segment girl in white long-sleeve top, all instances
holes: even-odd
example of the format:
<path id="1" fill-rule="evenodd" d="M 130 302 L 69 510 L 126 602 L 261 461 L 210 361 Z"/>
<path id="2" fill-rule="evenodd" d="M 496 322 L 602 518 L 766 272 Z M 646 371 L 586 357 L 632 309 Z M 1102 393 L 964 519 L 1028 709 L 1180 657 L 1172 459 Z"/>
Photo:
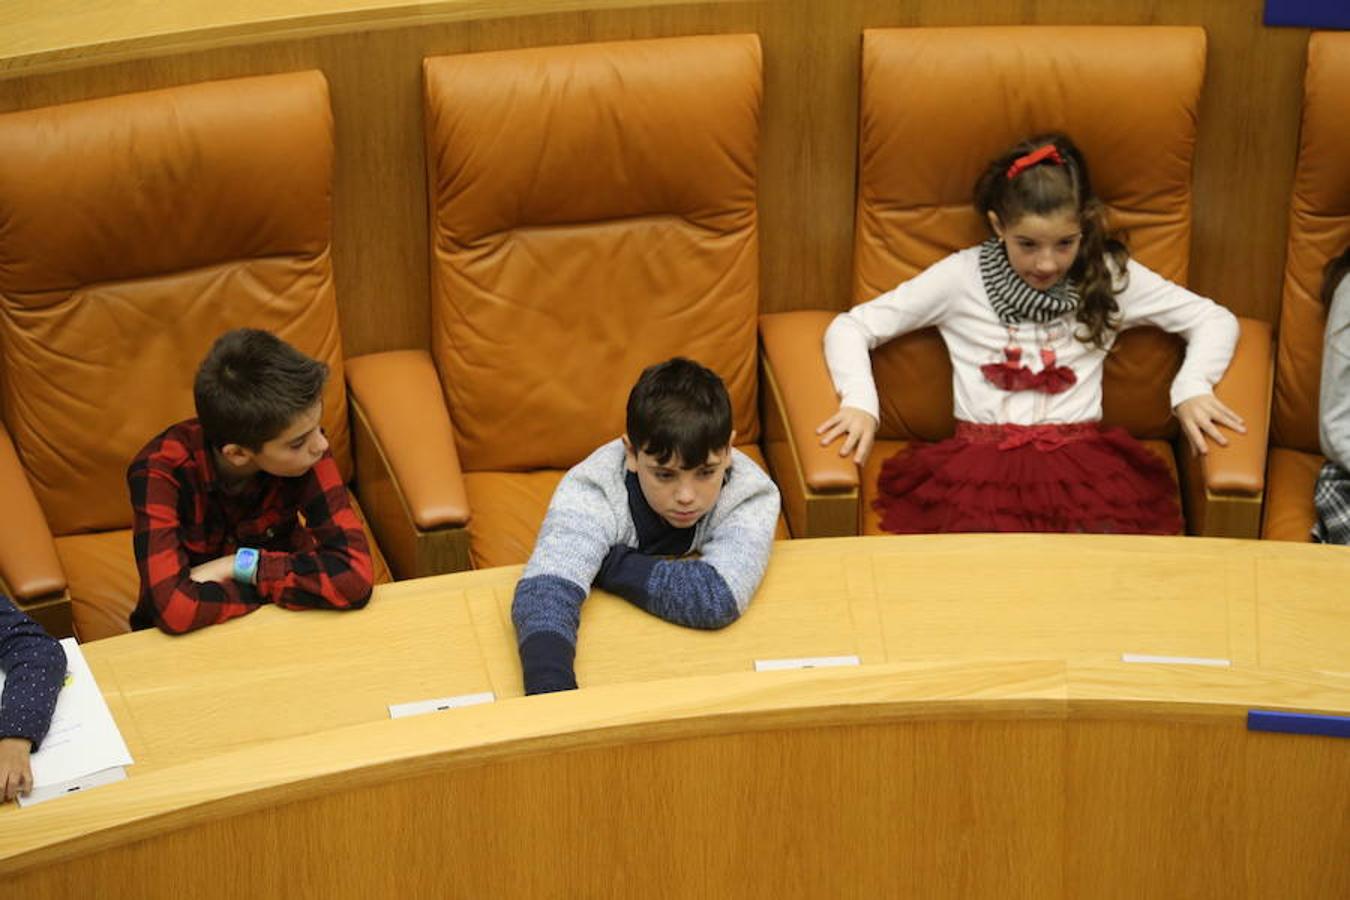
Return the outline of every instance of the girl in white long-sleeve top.
<path id="1" fill-rule="evenodd" d="M 1066 136 L 1051 134 L 1025 140 L 991 162 L 976 185 L 975 205 L 995 235 L 980 245 L 952 254 L 889 292 L 838 317 L 826 332 L 825 354 L 842 406 L 818 428 L 823 445 L 843 437 L 840 452 L 862 463 L 871 450 L 880 413 L 868 352 L 884 342 L 912 330 L 936 325 L 952 357 L 956 436 L 934 444 L 913 443 L 883 465 L 876 504 L 884 529 L 897 533 L 979 531 L 1073 531 L 1127 533 L 1178 533 L 1182 527 L 1176 485 L 1167 466 L 1122 429 L 1101 426 L 1103 365 L 1119 330 L 1150 324 L 1186 338 L 1186 357 L 1170 388 L 1173 409 L 1195 452 L 1207 452 L 1206 438 L 1226 445 L 1220 426 L 1244 432 L 1242 420 L 1211 393 L 1231 360 L 1238 332 L 1236 318 L 1222 307 L 1167 280 L 1130 259 L 1123 244 L 1105 231 L 1103 207 L 1092 192 L 1083 155 Z"/>

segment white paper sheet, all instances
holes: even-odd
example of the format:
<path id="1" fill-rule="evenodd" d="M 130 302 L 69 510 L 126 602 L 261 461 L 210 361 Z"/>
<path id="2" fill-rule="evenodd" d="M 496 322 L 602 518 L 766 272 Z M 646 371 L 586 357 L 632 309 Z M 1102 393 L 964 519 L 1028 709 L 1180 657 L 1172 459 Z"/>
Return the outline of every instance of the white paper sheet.
<path id="1" fill-rule="evenodd" d="M 19 806 L 25 807 L 119 781 L 126 779 L 125 767 L 117 766 L 64 782 L 33 788 L 29 795 L 18 797 Z"/>
<path id="2" fill-rule="evenodd" d="M 30 797 L 19 797 L 20 806 L 26 806 L 126 777 L 121 768 L 134 762 L 77 642 L 71 637 L 60 642 L 68 660 L 66 680 L 59 695 L 49 730 L 39 750 L 30 756 L 35 788 Z"/>

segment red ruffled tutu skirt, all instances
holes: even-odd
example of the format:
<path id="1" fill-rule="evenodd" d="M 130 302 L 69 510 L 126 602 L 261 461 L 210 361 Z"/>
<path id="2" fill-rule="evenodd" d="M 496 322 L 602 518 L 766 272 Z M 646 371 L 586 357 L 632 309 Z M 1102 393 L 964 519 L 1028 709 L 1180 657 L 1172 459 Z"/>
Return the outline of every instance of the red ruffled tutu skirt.
<path id="1" fill-rule="evenodd" d="M 1121 428 L 1103 428 L 1097 423 L 1028 426 L 958 423 L 954 437 L 938 443 L 914 443 L 883 464 L 874 507 L 880 514 L 882 529 L 895 533 L 992 532 L 1074 532 L 1140 534 L 1178 534 L 1183 530 L 1175 481 L 1167 465 Z"/>

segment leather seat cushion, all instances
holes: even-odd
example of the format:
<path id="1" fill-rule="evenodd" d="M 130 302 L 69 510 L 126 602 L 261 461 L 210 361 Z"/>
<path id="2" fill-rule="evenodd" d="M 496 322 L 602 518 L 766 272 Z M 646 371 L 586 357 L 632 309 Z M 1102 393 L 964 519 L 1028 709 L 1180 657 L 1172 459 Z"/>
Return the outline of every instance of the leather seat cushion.
<path id="1" fill-rule="evenodd" d="M 55 543 L 62 567 L 66 574 L 71 601 L 73 626 L 77 637 L 82 643 L 129 632 L 128 618 L 135 606 L 139 591 L 139 578 L 135 565 L 130 528 L 55 538 Z"/>
<path id="2" fill-rule="evenodd" d="M 1319 455 L 1295 450 L 1271 447 L 1269 455 L 1265 500 L 1261 536 L 1265 539 L 1304 542 L 1310 540 L 1310 531 L 1316 519 L 1313 497 L 1316 478 L 1325 459 Z"/>
<path id="3" fill-rule="evenodd" d="M 861 472 L 860 498 L 860 533 L 866 535 L 879 535 L 887 533 L 880 528 L 880 516 L 873 508 L 873 503 L 877 496 L 877 486 L 882 464 L 907 446 L 907 442 L 891 440 L 878 440 Z M 1161 440 L 1142 440 L 1141 444 L 1165 462 L 1175 482 L 1178 476 L 1175 457 L 1171 444 Z"/>
<path id="4" fill-rule="evenodd" d="M 128 619 L 136 604 L 139 592 L 139 579 L 135 565 L 130 528 L 110 531 L 66 536 L 55 539 L 58 556 L 67 577 L 75 634 L 82 643 L 129 632 Z M 387 583 L 392 580 L 388 567 L 367 526 L 366 535 L 371 548 L 375 584 Z M 364 525 L 364 515 L 353 497 L 353 504 Z"/>
<path id="5" fill-rule="evenodd" d="M 464 477 L 471 513 L 469 527 L 470 551 L 474 569 L 521 564 L 527 561 L 554 490 L 564 474 L 563 470 L 549 469 L 530 472 L 483 472 L 465 473 Z"/>

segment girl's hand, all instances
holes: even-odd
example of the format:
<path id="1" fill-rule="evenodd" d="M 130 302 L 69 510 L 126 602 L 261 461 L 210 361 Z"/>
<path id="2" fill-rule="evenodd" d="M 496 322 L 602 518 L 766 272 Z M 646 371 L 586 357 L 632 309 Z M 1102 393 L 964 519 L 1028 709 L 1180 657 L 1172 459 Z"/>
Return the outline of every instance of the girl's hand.
<path id="1" fill-rule="evenodd" d="M 32 790 L 33 778 L 29 759 L 31 746 L 27 738 L 0 738 L 0 803 L 16 800 L 21 794 L 26 795 Z"/>
<path id="2" fill-rule="evenodd" d="M 1203 394 L 1185 400 L 1176 407 L 1175 412 L 1194 454 L 1203 455 L 1207 454 L 1206 434 L 1221 446 L 1228 446 L 1228 439 L 1217 427 L 1222 425 L 1238 433 L 1246 433 L 1245 424 L 1241 418 L 1212 394 Z"/>
<path id="3" fill-rule="evenodd" d="M 854 462 L 859 465 L 863 464 L 870 453 L 878 426 L 877 420 L 868 413 L 853 407 L 841 406 L 840 410 L 816 428 L 816 433 L 822 435 L 820 445 L 826 446 L 842 435 L 846 436 L 839 450 L 839 456 L 846 456 L 855 451 Z"/>

